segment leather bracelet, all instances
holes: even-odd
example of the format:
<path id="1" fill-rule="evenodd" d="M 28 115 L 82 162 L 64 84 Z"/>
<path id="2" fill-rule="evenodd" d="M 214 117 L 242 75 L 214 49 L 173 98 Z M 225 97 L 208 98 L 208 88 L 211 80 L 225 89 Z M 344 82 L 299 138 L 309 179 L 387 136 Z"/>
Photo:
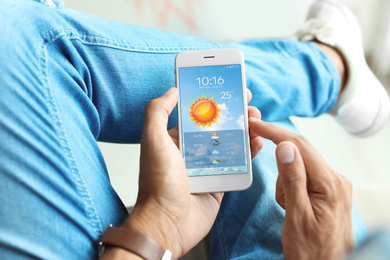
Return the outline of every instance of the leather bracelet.
<path id="1" fill-rule="evenodd" d="M 101 238 L 99 243 L 100 247 L 100 256 L 104 251 L 105 247 L 109 246 L 113 246 L 122 248 L 135 254 L 147 260 L 174 260 L 172 253 L 168 250 L 164 250 L 160 245 L 150 238 L 146 236 L 132 231 L 127 229 L 118 227 L 114 227 L 110 225 L 105 232 Z"/>

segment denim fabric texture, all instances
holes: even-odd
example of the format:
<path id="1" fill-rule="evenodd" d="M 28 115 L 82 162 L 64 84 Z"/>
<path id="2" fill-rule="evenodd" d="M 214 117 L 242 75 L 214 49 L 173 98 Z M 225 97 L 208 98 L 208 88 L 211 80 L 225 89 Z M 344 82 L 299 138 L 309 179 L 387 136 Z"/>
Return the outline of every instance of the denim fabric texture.
<path id="1" fill-rule="evenodd" d="M 340 79 L 332 63 L 314 44 L 283 40 L 255 40 L 220 44 L 203 39 L 124 24 L 66 9 L 60 0 L 0 0 L 0 142 L 0 259 L 96 259 L 98 254 L 98 240 L 109 224 L 120 225 L 128 215 L 126 209 L 110 183 L 105 163 L 96 141 L 123 143 L 139 143 L 142 130 L 144 109 L 148 101 L 161 95 L 174 84 L 174 60 L 178 51 L 233 47 L 241 49 L 245 56 L 248 88 L 254 93 L 251 105 L 260 108 L 264 121 L 282 121 L 278 124 L 296 132 L 288 117 L 292 115 L 314 117 L 331 110 L 336 101 L 339 90 Z M 248 191 L 225 194 L 220 213 L 213 228 L 211 259 L 282 259 L 281 230 L 285 213 L 274 200 L 277 171 L 273 144 L 267 142 L 265 148 L 253 162 L 254 183 Z M 354 232 L 357 245 L 368 234 L 358 213 L 354 210 Z M 176 109 L 169 119 L 169 129 L 177 124 Z"/>

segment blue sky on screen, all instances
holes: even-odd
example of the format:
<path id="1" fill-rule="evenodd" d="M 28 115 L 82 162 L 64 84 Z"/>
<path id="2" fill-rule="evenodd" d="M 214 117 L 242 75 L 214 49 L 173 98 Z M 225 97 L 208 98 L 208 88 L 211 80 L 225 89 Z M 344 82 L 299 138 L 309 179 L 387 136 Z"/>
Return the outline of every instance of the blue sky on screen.
<path id="1" fill-rule="evenodd" d="M 244 119 L 242 86 L 241 69 L 239 64 L 233 65 L 224 65 L 199 67 L 181 68 L 179 70 L 182 119 L 182 126 L 183 132 L 189 132 L 212 131 L 228 129 L 244 129 Z M 219 104 L 221 117 L 217 119 L 217 124 L 213 123 L 211 127 L 205 128 L 201 126 L 196 127 L 194 121 L 193 123 L 188 115 L 192 101 L 202 97 L 202 95 L 210 99 L 212 96 L 215 102 Z M 222 84 L 217 84 L 223 82 Z"/>

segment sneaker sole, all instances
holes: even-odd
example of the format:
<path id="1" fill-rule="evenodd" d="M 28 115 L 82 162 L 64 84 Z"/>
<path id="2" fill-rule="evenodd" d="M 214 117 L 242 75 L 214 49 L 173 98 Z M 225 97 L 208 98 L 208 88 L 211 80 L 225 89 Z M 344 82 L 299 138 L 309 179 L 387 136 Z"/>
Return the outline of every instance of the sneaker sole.
<path id="1" fill-rule="evenodd" d="M 380 130 L 385 124 L 385 123 L 388 119 L 390 114 L 390 100 L 388 95 L 385 89 L 383 88 L 379 88 L 381 89 L 377 89 L 379 97 L 379 108 L 378 113 L 375 118 L 373 122 L 367 129 L 362 131 L 358 133 L 354 133 L 355 136 L 364 137 L 368 137 L 374 134 Z"/>

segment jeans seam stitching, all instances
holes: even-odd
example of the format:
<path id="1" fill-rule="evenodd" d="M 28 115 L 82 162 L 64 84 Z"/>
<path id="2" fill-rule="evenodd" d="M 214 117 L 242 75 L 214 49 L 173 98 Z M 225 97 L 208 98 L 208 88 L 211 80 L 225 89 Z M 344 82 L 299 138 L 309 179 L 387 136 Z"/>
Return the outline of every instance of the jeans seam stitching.
<path id="1" fill-rule="evenodd" d="M 80 195 L 84 203 L 86 215 L 90 220 L 95 232 L 98 236 L 102 235 L 103 231 L 101 223 L 95 206 L 87 187 L 84 179 L 81 174 L 68 141 L 67 136 L 60 118 L 58 110 L 50 86 L 48 77 L 47 56 L 47 46 L 60 37 L 59 35 L 49 38 L 45 36 L 41 42 L 42 50 L 39 56 L 39 60 L 40 76 L 46 99 L 54 128 L 55 128 L 59 142 L 76 185 L 78 194 Z"/>
<path id="2" fill-rule="evenodd" d="M 288 57 L 293 57 L 299 55 L 303 53 L 301 50 L 294 46 L 295 47 L 291 47 L 287 50 L 282 48 L 278 45 L 274 43 L 273 45 L 283 56 Z"/>
<path id="3" fill-rule="evenodd" d="M 227 254 L 226 244 L 223 238 L 222 231 L 222 226 L 220 222 L 221 222 L 219 216 L 216 220 L 217 226 L 218 235 L 221 242 L 222 247 L 222 251 L 223 257 L 224 259 L 228 259 Z"/>
<path id="4" fill-rule="evenodd" d="M 126 42 L 117 41 L 113 39 L 99 35 L 87 34 L 82 34 L 71 29 L 59 29 L 55 28 L 48 32 L 43 36 L 44 42 L 48 43 L 50 41 L 52 42 L 61 37 L 64 36 L 71 40 L 77 40 L 84 44 L 89 45 L 104 46 L 116 49 L 124 50 L 129 51 L 151 53 L 168 53 L 166 54 L 176 53 L 185 50 L 195 50 L 206 49 L 201 47 L 183 46 L 168 47 L 166 46 L 154 46 L 152 47 L 144 45 L 136 44 L 130 44 Z M 91 41 L 92 38 L 106 41 L 108 42 Z M 220 48 L 218 45 L 216 48 Z"/>

